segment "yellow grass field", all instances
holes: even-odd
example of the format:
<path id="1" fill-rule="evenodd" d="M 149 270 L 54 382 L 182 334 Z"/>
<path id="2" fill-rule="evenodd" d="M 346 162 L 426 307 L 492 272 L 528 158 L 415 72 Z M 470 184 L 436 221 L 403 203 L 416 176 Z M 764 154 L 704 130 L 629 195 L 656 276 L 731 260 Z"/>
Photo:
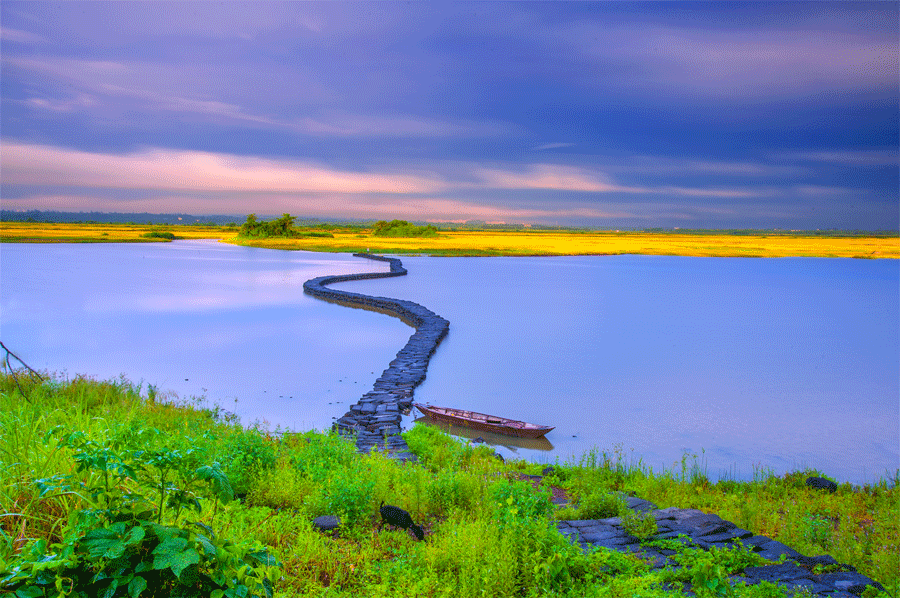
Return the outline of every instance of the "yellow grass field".
<path id="1" fill-rule="evenodd" d="M 219 239 L 237 234 L 237 228 L 193 225 L 162 226 L 135 224 L 89 224 L 0 222 L 0 242 L 64 243 L 69 242 L 166 242 L 165 239 L 141 237 L 143 234 L 154 231 L 161 232 L 171 232 L 179 238 L 190 239 L 201 239 L 208 238 Z"/>
<path id="2" fill-rule="evenodd" d="M 169 226 L 97 224 L 0 223 L 0 242 L 152 242 L 161 240 L 141 237 L 150 230 L 171 232 L 181 239 L 216 239 L 233 244 L 289 250 L 348 252 L 369 251 L 379 253 L 461 256 L 510 255 L 582 255 L 637 254 L 724 257 L 839 257 L 900 259 L 900 236 L 824 236 L 784 234 L 746 234 L 542 231 L 474 231 L 442 232 L 435 238 L 376 238 L 364 231 L 333 231 L 334 238 L 313 237 L 292 239 L 253 239 L 237 238 L 237 228 L 185 225 Z"/>
<path id="3" fill-rule="evenodd" d="M 281 249 L 300 249 L 320 251 L 367 251 L 392 254 L 411 253 L 431 255 L 577 255 L 638 254 L 725 257 L 827 257 L 900 258 L 900 237 L 832 237 L 705 234 L 583 232 L 506 232 L 478 231 L 474 232 L 442 232 L 437 238 L 380 238 L 367 235 L 335 233 L 335 238 L 279 239 L 252 240 L 244 239 L 225 239 L 240 244 Z"/>

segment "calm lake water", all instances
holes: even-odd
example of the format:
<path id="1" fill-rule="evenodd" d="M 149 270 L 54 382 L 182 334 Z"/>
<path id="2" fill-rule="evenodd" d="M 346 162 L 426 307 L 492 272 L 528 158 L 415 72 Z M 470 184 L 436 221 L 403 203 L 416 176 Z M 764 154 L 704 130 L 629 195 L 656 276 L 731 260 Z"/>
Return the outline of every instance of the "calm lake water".
<path id="1" fill-rule="evenodd" d="M 885 477 L 900 468 L 900 263 L 894 260 L 688 258 L 660 256 L 591 256 L 550 258 L 402 258 L 410 276 L 339 284 L 345 290 L 416 301 L 451 321 L 451 330 L 431 361 L 426 381 L 415 392 L 418 401 L 466 408 L 556 426 L 542 446 L 499 445 L 499 452 L 541 462 L 573 459 L 594 447 L 655 468 L 680 468 L 683 454 L 694 454 L 711 477 L 751 478 L 756 470 L 788 471 L 809 466 L 842 480 L 861 483 Z M 105 378 L 121 375 L 185 396 L 200 395 L 250 420 L 293 429 L 325 428 L 372 385 L 413 331 L 395 318 L 318 301 L 302 294 L 302 282 L 317 275 L 384 270 L 383 264 L 342 255 L 244 248 L 204 241 L 148 245 L 0 245 L 0 338 L 31 366 Z"/>

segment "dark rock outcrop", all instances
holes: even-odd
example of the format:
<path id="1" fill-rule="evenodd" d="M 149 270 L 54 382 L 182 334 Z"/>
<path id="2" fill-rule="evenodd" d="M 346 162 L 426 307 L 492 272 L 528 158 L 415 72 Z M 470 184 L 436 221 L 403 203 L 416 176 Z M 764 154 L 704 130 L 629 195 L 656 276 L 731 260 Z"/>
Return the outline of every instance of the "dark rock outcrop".
<path id="1" fill-rule="evenodd" d="M 837 491 L 837 484 L 834 482 L 825 478 L 819 477 L 808 477 L 805 483 L 808 487 L 820 489 L 833 493 Z"/>

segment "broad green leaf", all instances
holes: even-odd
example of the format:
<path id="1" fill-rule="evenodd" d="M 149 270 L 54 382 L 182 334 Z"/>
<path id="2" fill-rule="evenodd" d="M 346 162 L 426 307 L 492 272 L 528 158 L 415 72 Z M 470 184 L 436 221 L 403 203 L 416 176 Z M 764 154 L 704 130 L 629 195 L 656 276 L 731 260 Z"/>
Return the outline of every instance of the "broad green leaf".
<path id="1" fill-rule="evenodd" d="M 147 583 L 145 579 L 139 576 L 135 576 L 131 581 L 128 586 L 128 595 L 132 598 L 137 598 L 142 591 L 147 588 Z"/>
<path id="2" fill-rule="evenodd" d="M 118 587 L 118 579 L 112 579 L 109 585 L 106 589 L 100 596 L 99 598 L 114 598 L 116 590 Z"/>
<path id="3" fill-rule="evenodd" d="M 126 541 L 126 544 L 131 545 L 139 542 L 145 537 L 146 533 L 144 529 L 139 525 L 135 525 L 132 529 Z"/>
<path id="4" fill-rule="evenodd" d="M 112 559 L 120 557 L 124 553 L 126 546 L 124 542 L 119 537 L 115 537 L 108 539 L 85 539 L 81 544 L 87 551 L 90 556 L 95 558 L 102 557 Z"/>
<path id="5" fill-rule="evenodd" d="M 233 489 L 227 476 L 220 468 L 218 463 L 213 464 L 199 467 L 195 472 L 198 478 L 202 480 L 208 481 L 216 497 L 223 502 L 228 502 L 234 499 Z"/>
<path id="6" fill-rule="evenodd" d="M 211 527 L 199 521 L 192 524 L 202 529 L 208 534 L 210 538 L 215 539 L 215 535 Z"/>
<path id="7" fill-rule="evenodd" d="M 180 550 L 173 548 L 161 551 L 162 545 L 153 551 L 155 556 L 153 565 L 154 569 L 161 569 L 170 568 L 175 576 L 179 577 L 184 569 L 192 564 L 198 564 L 200 560 L 199 552 L 193 548 L 188 548 Z"/>
<path id="8" fill-rule="evenodd" d="M 281 565 L 277 559 L 264 550 L 253 552 L 247 555 L 262 565 L 277 567 L 280 567 Z"/>
<path id="9" fill-rule="evenodd" d="M 207 557 L 212 558 L 216 557 L 217 551 L 215 546 L 210 540 L 210 539 L 200 534 L 195 534 L 195 539 L 200 546 L 202 547 L 203 551 Z"/>

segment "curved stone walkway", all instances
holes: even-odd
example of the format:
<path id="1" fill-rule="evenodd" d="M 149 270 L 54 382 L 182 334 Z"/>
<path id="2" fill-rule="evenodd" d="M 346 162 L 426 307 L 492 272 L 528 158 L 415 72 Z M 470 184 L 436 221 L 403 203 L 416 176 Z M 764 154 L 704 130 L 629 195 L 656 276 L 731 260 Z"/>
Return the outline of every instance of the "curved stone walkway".
<path id="1" fill-rule="evenodd" d="M 334 425 L 342 435 L 355 435 L 358 451 L 367 452 L 375 448 L 386 453 L 392 458 L 404 460 L 416 460 L 400 434 L 401 412 L 410 410 L 412 403 L 413 389 L 424 380 L 430 357 L 449 330 L 449 322 L 426 308 L 410 301 L 365 295 L 327 288 L 327 285 L 349 281 L 400 276 L 408 274 L 399 259 L 357 252 L 354 256 L 390 263 L 390 272 L 382 272 L 318 277 L 304 282 L 304 291 L 312 296 L 347 306 L 373 310 L 395 316 L 417 329 L 405 346 L 376 381 L 372 390 L 361 397 Z"/>

